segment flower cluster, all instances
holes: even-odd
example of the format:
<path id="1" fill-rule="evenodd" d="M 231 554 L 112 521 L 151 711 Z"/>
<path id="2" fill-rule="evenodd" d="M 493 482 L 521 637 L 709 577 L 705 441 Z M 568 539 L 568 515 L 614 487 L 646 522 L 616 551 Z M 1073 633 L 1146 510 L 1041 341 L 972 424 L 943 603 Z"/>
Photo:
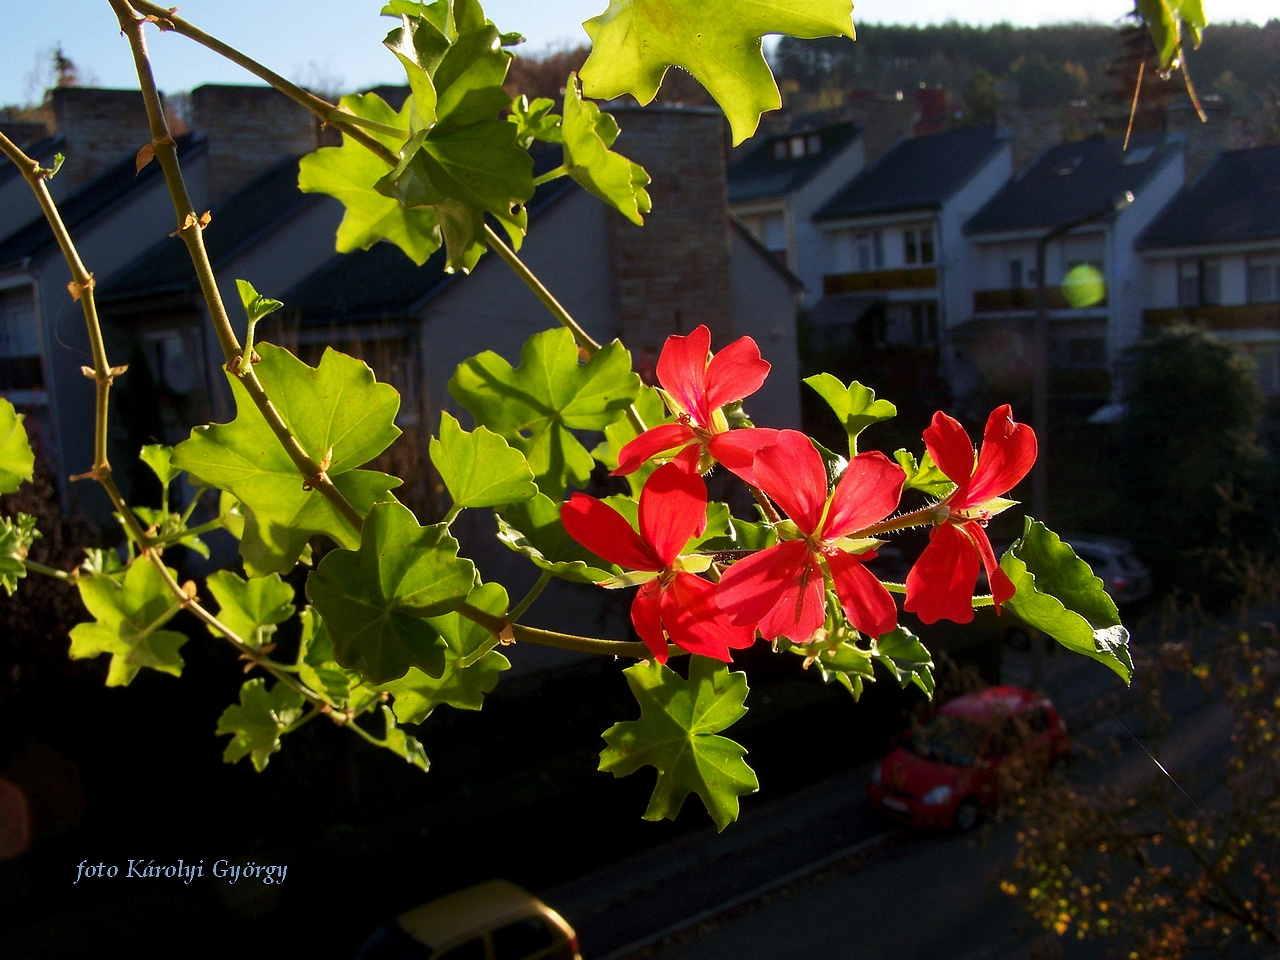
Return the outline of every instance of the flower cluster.
<path id="1" fill-rule="evenodd" d="M 1036 439 L 1030 427 L 1014 422 L 1007 404 L 991 413 L 979 453 L 959 422 L 939 411 L 924 434 L 925 447 L 936 465 L 955 487 L 943 500 L 909 514 L 896 515 L 907 476 L 902 467 L 877 451 L 854 455 L 830 490 L 824 456 L 803 432 L 749 427 L 731 430 L 723 409 L 758 391 L 769 369 L 754 341 L 745 336 L 712 356 L 709 331 L 702 325 L 687 336 L 670 336 L 656 367 L 662 395 L 677 422 L 650 428 L 621 448 L 616 476 L 633 473 L 650 460 L 666 461 L 644 483 L 638 506 L 638 530 L 610 504 L 577 492 L 561 509 L 562 520 L 569 534 L 600 557 L 629 571 L 605 586 L 641 585 L 630 610 L 636 631 L 659 662 L 666 662 L 669 642 L 687 651 L 725 660 L 760 636 L 805 644 L 819 634 L 836 603 L 850 625 L 874 639 L 896 628 L 899 612 L 889 589 L 865 565 L 875 558 L 880 534 L 931 523 L 930 540 L 906 580 L 904 609 L 928 625 L 942 619 L 970 622 L 980 570 L 985 569 L 996 610 L 1014 595 L 1015 587 L 999 566 L 984 528 L 989 518 L 1012 503 L 1002 497 L 1027 475 L 1036 457 Z M 702 478 L 717 462 L 745 481 L 772 516 L 776 543 L 732 562 L 696 548 L 706 531 L 707 490 Z"/>

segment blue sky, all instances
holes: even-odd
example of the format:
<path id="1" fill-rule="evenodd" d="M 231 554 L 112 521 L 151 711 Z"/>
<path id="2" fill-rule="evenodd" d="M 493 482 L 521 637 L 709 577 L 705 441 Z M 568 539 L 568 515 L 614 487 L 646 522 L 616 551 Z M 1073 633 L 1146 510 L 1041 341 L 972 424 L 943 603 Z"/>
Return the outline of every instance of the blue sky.
<path id="1" fill-rule="evenodd" d="M 184 0 L 179 11 L 186 19 L 287 75 L 302 82 L 332 81 L 349 90 L 404 77 L 393 57 L 379 45 L 391 22 L 378 16 L 381 0 Z M 0 45 L 5 63 L 0 68 L 0 104 L 22 102 L 39 93 L 30 84 L 37 67 L 56 44 L 91 78 L 104 86 L 137 86 L 126 42 L 120 38 L 108 0 L 50 0 L 8 12 Z M 1079 0 L 1067 6 L 1022 0 L 988 0 L 980 5 L 958 0 L 919 0 L 909 5 L 887 0 L 860 0 L 855 7 L 855 22 L 938 24 L 949 19 L 979 23 L 1006 21 L 1022 25 L 1075 19 L 1111 23 L 1131 8 L 1130 0 Z M 575 44 L 586 39 L 580 22 L 603 11 L 608 0 L 487 0 L 486 12 L 502 30 L 523 32 L 534 50 L 561 43 Z M 162 90 L 186 90 L 206 82 L 246 82 L 247 74 L 181 37 L 150 35 L 156 75 Z M 1203 0 L 1211 20 L 1252 20 L 1261 24 L 1277 13 L 1274 0 Z"/>

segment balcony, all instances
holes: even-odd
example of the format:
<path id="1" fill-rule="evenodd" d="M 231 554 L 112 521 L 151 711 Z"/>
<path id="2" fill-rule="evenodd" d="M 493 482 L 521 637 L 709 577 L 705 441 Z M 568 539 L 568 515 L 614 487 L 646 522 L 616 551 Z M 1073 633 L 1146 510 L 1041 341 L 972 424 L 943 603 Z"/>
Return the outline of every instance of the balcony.
<path id="1" fill-rule="evenodd" d="M 1023 312 L 1035 311 L 1035 288 L 979 290 L 974 293 L 974 313 Z M 1045 287 L 1046 308 L 1052 310 L 1073 309 L 1064 296 L 1060 287 L 1054 286 Z M 1087 309 L 1099 309 L 1107 307 L 1106 297 L 1101 301 Z"/>
<path id="2" fill-rule="evenodd" d="M 926 267 L 833 274 L 825 275 L 823 279 L 824 295 L 855 292 L 935 289 L 937 285 L 937 271 L 935 267 Z"/>
<path id="3" fill-rule="evenodd" d="M 1243 305 L 1186 307 L 1144 310 L 1144 322 L 1147 327 L 1158 328 L 1180 322 L 1194 324 L 1212 330 L 1251 330 L 1262 329 L 1273 330 L 1280 329 L 1280 303 L 1260 303 Z"/>

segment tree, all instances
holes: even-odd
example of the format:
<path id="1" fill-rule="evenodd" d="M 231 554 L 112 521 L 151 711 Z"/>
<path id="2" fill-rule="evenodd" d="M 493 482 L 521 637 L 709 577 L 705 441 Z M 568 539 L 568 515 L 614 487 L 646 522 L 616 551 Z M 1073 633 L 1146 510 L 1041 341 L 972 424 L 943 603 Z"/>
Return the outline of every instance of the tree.
<path id="1" fill-rule="evenodd" d="M 992 125 L 996 123 L 999 98 L 999 92 L 996 79 L 990 72 L 979 67 L 971 76 L 963 94 L 964 108 L 964 123 L 975 125 Z"/>

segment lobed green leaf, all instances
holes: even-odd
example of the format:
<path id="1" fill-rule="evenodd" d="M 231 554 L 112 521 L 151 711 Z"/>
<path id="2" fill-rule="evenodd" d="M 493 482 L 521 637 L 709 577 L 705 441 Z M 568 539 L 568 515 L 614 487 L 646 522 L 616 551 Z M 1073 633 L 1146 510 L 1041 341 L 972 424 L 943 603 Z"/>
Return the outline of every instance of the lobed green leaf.
<path id="1" fill-rule="evenodd" d="M 560 130 L 565 167 L 569 175 L 580 185 L 607 203 L 637 225 L 643 225 L 643 215 L 651 211 L 651 201 L 645 187 L 651 182 L 647 172 L 636 163 L 610 150 L 619 133 L 618 125 L 611 115 L 601 112 L 595 103 L 581 99 L 577 75 L 570 73 L 566 87 L 563 120 Z"/>
<path id="2" fill-rule="evenodd" d="M 538 493 L 533 474 L 521 452 L 511 447 L 505 439 L 480 426 L 470 433 L 463 431 L 456 418 L 443 411 L 439 438 L 430 440 L 430 457 L 456 505 L 465 508 L 491 507 L 528 500 Z"/>
<path id="3" fill-rule="evenodd" d="M 36 517 L 19 512 L 15 517 L 0 517 L 0 587 L 3 587 L 8 595 L 12 596 L 18 587 L 17 580 L 23 578 L 27 575 L 25 560 L 33 541 L 43 536 L 36 528 Z"/>
<path id="4" fill-rule="evenodd" d="M 305 700 L 286 684 L 278 683 L 268 692 L 264 678 L 255 678 L 244 683 L 240 689 L 239 703 L 228 706 L 219 718 L 216 729 L 216 735 L 231 735 L 231 739 L 224 751 L 224 762 L 235 763 L 249 755 L 258 773 L 265 769 L 271 755 L 280 749 L 280 738 L 290 725 L 301 717 L 305 706 Z"/>
<path id="5" fill-rule="evenodd" d="M 145 560 L 135 560 L 122 580 L 108 575 L 94 574 L 78 578 L 76 583 L 81 599 L 94 621 L 78 624 L 70 631 L 72 659 L 85 659 L 108 653 L 111 657 L 106 686 L 127 686 L 143 667 L 178 676 L 185 664 L 178 652 L 188 639 L 183 633 L 160 629 L 180 609 L 159 571 Z"/>
<path id="6" fill-rule="evenodd" d="M 897 412 L 895 405 L 883 399 L 877 400 L 873 390 L 855 381 L 847 386 L 832 374 L 822 373 L 803 380 L 822 397 L 836 414 L 848 437 L 850 456 L 857 456 L 857 437 L 867 426 L 893 418 Z"/>
<path id="7" fill-rule="evenodd" d="M 17 413 L 12 403 L 4 398 L 0 398 L 0 494 L 13 493 L 24 482 L 32 481 L 34 471 L 35 458 L 23 424 L 26 415 Z"/>
<path id="8" fill-rule="evenodd" d="M 227 570 L 220 570 L 208 576 L 207 585 L 219 605 L 217 619 L 241 639 L 255 647 L 265 646 L 280 624 L 291 618 L 295 612 L 293 588 L 282 581 L 278 574 L 244 580 Z M 210 632 L 217 636 L 223 636 L 222 631 L 209 627 Z"/>

